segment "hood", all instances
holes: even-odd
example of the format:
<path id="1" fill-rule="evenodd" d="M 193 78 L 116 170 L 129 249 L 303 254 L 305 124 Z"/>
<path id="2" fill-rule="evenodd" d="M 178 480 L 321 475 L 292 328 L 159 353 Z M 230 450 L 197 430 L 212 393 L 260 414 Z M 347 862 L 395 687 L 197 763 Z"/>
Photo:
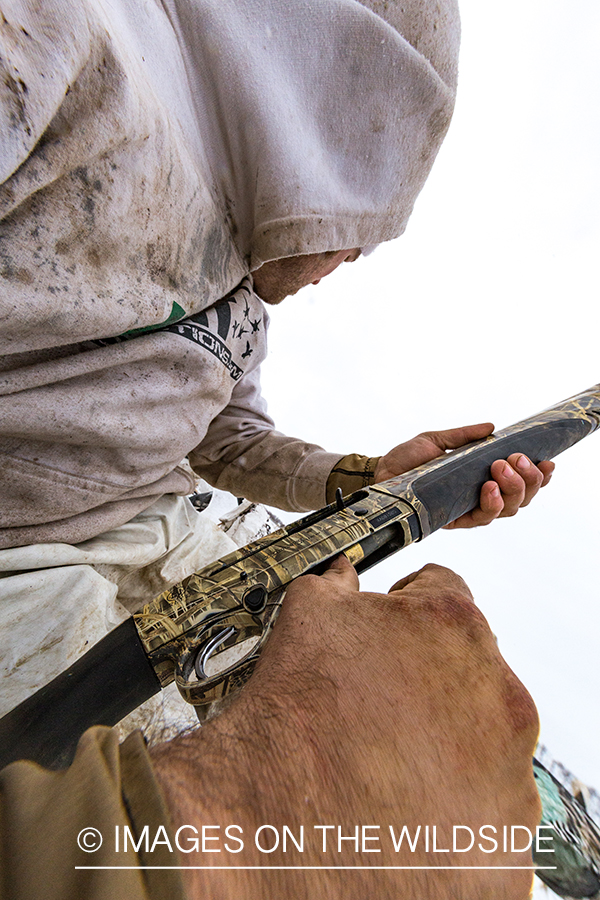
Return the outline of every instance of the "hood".
<path id="1" fill-rule="evenodd" d="M 205 155 L 212 177 L 211 190 L 227 221 L 237 251 L 251 270 L 270 260 L 296 255 L 373 245 L 396 237 L 404 231 L 416 198 L 425 181 L 450 122 L 454 104 L 459 33 L 458 11 L 453 0 L 364 0 L 296 0 L 284 3 L 279 0 L 162 0 L 182 50 Z"/>

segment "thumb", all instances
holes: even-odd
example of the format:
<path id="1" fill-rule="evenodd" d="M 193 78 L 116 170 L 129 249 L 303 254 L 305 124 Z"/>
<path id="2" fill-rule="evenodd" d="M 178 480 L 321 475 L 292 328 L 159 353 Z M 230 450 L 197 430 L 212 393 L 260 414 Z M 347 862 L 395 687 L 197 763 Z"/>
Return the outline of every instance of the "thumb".
<path id="1" fill-rule="evenodd" d="M 323 574 L 321 578 L 331 583 L 343 591 L 359 591 L 359 580 L 356 571 L 345 555 L 342 553 L 331 561 L 328 568 Z"/>
<path id="2" fill-rule="evenodd" d="M 494 431 L 494 425 L 488 422 L 439 431 L 432 431 L 424 433 L 418 437 L 424 437 L 430 440 L 443 451 L 460 448 L 464 445 L 488 436 Z"/>

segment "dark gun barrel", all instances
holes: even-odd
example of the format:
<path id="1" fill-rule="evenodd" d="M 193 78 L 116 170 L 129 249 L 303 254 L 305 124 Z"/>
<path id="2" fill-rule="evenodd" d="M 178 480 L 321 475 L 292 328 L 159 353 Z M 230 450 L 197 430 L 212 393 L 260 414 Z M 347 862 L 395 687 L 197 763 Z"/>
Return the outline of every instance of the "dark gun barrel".
<path id="1" fill-rule="evenodd" d="M 93 724 L 112 725 L 175 679 L 182 695 L 202 711 L 243 685 L 249 677 L 274 622 L 288 584 L 304 573 L 321 571 L 329 559 L 343 551 L 359 571 L 365 570 L 390 554 L 444 526 L 477 505 L 481 486 L 489 477 L 490 464 L 515 452 L 525 453 L 535 462 L 551 459 L 595 430 L 600 423 L 600 385 L 477 443 L 455 450 L 407 473 L 342 499 L 209 565 L 158 596 L 142 612 L 113 630 L 70 668 L 0 719 L 0 768 L 17 759 L 28 758 L 52 769 L 69 765 L 81 734 Z M 252 636 L 261 638 L 252 653 L 215 677 L 204 676 L 203 664 L 213 647 L 220 653 Z"/>
<path id="2" fill-rule="evenodd" d="M 48 768 L 56 769 L 68 766 L 72 760 L 79 738 L 87 728 L 98 724 L 112 726 L 162 688 L 143 648 L 133 618 L 129 618 L 97 643 L 71 666 L 0 719 L 0 768 L 17 759 L 30 759 Z"/>

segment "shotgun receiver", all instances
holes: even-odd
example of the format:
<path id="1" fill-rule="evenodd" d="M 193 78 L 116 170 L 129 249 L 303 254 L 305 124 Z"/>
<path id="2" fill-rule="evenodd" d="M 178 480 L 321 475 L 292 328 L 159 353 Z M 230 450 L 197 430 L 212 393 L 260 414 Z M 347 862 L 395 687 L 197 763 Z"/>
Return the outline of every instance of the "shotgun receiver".
<path id="1" fill-rule="evenodd" d="M 0 768 L 15 759 L 28 758 L 53 769 L 69 764 L 81 733 L 94 724 L 114 725 L 145 700 L 175 680 L 183 697 L 197 708 L 199 719 L 206 719 L 212 705 L 239 688 L 248 680 L 277 616 L 288 585 L 301 574 L 322 572 L 328 561 L 343 551 L 359 573 L 405 546 L 423 538 L 475 507 L 492 462 L 518 451 L 527 454 L 535 463 L 554 457 L 595 430 L 600 424 L 600 384 L 483 440 L 451 452 L 388 481 L 360 490 L 317 511 L 220 559 L 160 594 L 140 612 L 117 627 L 68 669 L 0 720 Z M 254 647 L 241 660 L 227 665 L 214 675 L 206 671 L 210 659 L 252 638 Z"/>

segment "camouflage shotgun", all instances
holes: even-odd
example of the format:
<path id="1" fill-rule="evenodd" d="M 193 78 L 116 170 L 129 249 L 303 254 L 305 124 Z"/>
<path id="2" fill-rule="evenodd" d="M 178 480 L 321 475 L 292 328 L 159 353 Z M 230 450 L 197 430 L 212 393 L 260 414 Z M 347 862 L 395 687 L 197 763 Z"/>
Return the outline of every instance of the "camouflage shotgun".
<path id="1" fill-rule="evenodd" d="M 359 573 L 414 541 L 418 541 L 475 507 L 492 462 L 518 451 L 526 454 L 535 462 L 554 457 L 600 426 L 600 384 L 585 392 L 483 440 L 454 451 L 388 481 L 358 491 L 323 508 L 216 561 L 160 594 L 143 610 L 117 627 L 68 669 L 0 720 L 0 767 L 18 758 L 29 758 L 54 769 L 69 764 L 80 735 L 93 724 L 114 725 L 144 701 L 175 680 L 183 697 L 197 708 L 199 719 L 205 719 L 212 705 L 239 688 L 248 680 L 277 616 L 288 584 L 301 575 L 322 571 L 329 560 L 343 551 Z M 241 660 L 225 666 L 216 674 L 206 673 L 210 658 L 252 638 L 255 645 Z"/>

